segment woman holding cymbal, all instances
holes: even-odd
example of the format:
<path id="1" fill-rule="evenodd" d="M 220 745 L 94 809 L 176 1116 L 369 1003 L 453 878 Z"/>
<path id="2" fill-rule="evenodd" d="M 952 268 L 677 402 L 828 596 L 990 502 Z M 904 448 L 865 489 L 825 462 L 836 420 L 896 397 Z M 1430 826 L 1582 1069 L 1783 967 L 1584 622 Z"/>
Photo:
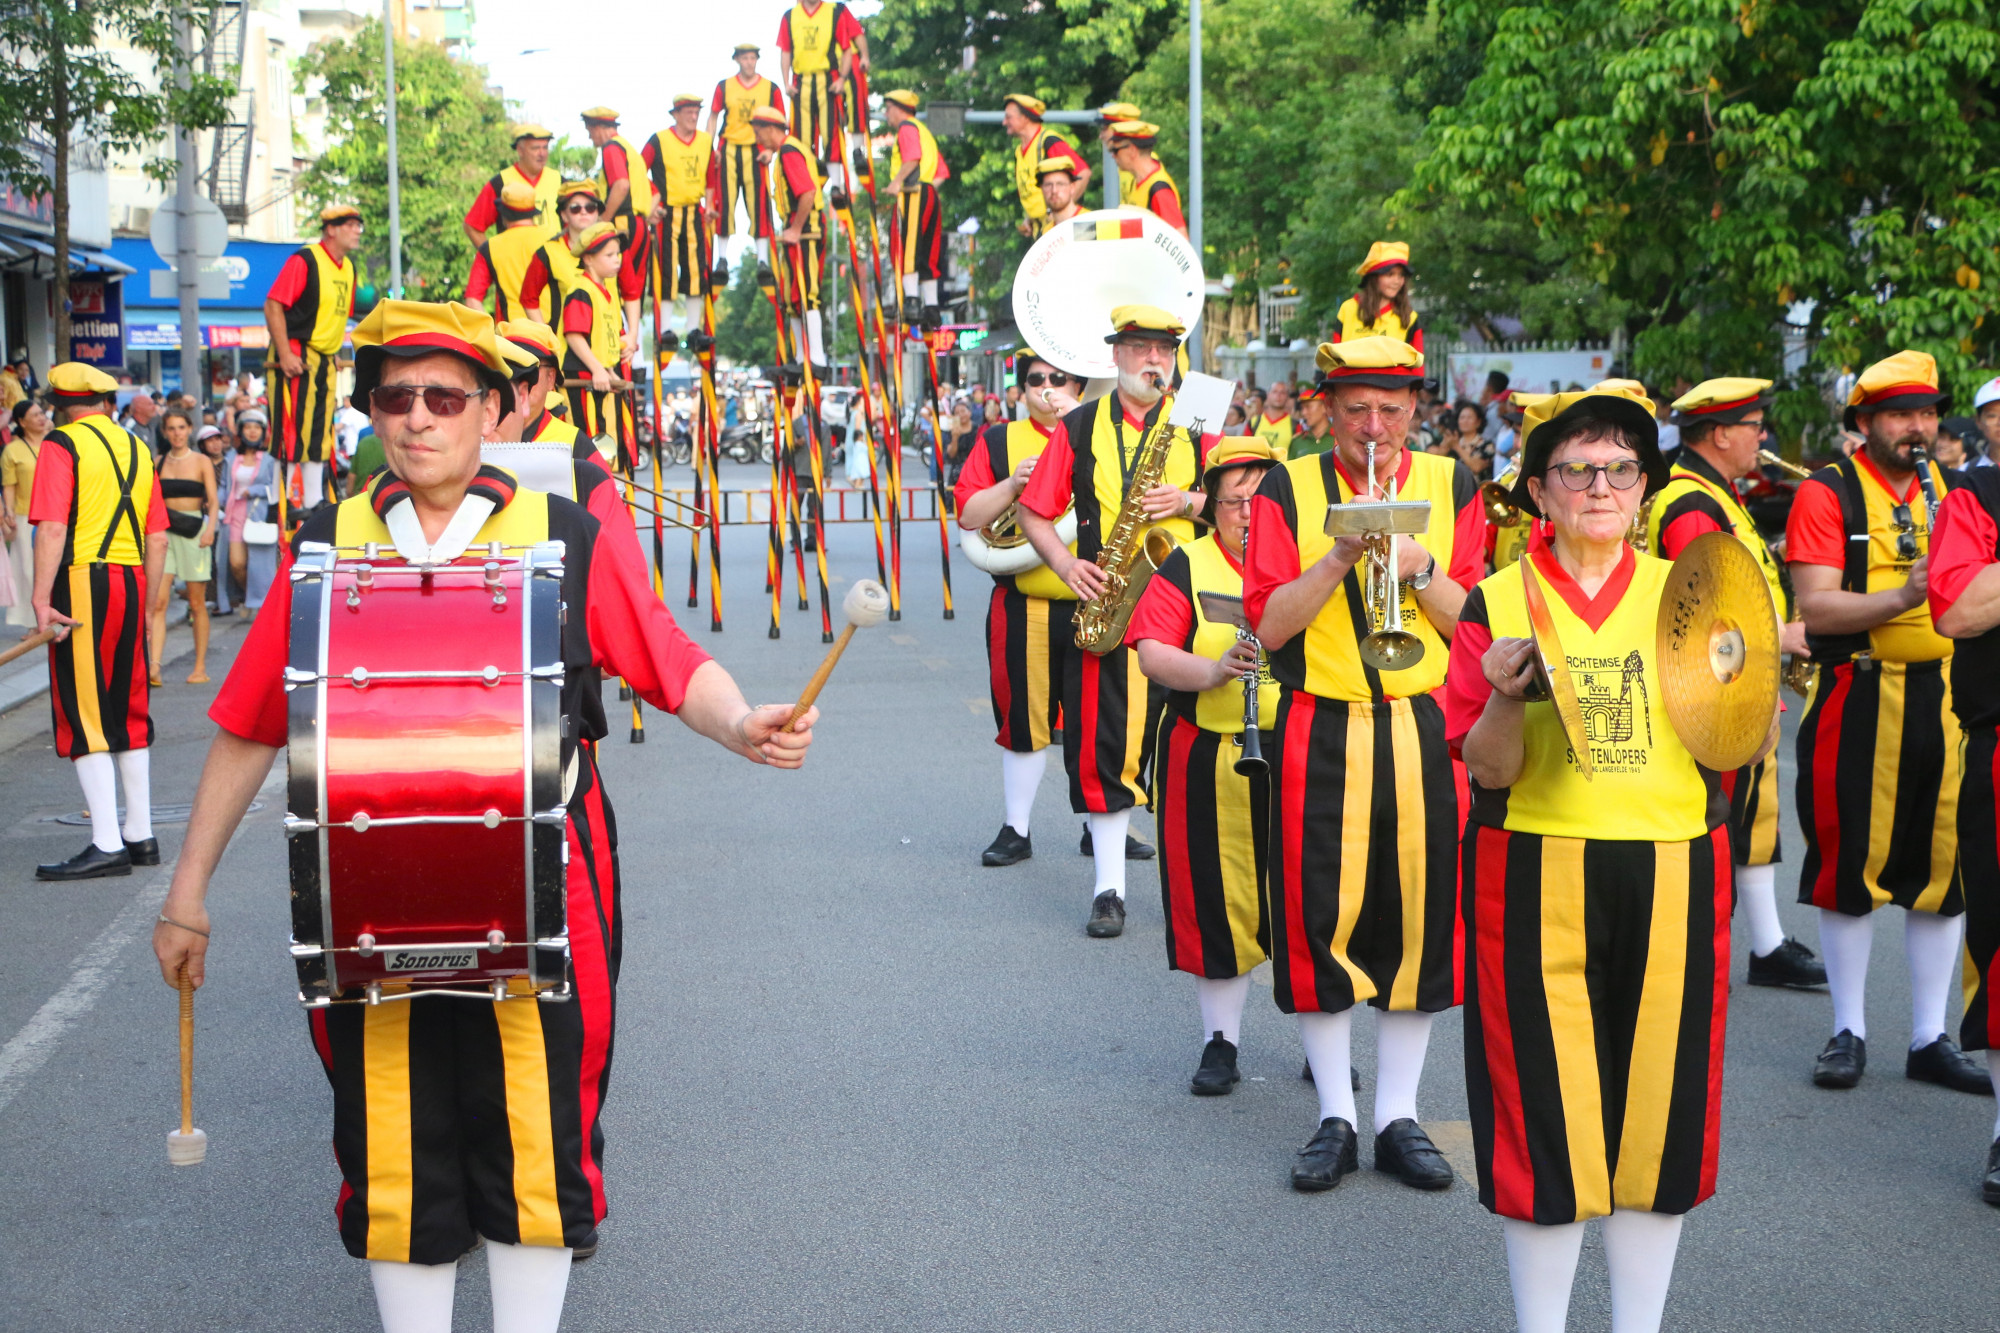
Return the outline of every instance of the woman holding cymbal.
<path id="1" fill-rule="evenodd" d="M 1563 1329 L 1586 1218 L 1604 1217 L 1614 1325 L 1619 1330 L 1658 1329 L 1685 1212 L 1714 1193 L 1732 889 L 1727 812 L 1717 773 L 1700 765 L 1671 722 L 1658 624 L 1671 588 L 1668 562 L 1634 552 L 1625 541 L 1644 498 L 1667 483 L 1652 403 L 1634 389 L 1602 385 L 1587 391 L 1525 398 L 1521 469 L 1511 497 L 1529 518 L 1543 518 L 1523 559 L 1480 582 L 1462 609 L 1446 686 L 1446 733 L 1470 772 L 1472 805 L 1462 847 L 1467 1085 L 1482 1204 L 1503 1218 L 1519 1328 L 1529 1333 Z"/>

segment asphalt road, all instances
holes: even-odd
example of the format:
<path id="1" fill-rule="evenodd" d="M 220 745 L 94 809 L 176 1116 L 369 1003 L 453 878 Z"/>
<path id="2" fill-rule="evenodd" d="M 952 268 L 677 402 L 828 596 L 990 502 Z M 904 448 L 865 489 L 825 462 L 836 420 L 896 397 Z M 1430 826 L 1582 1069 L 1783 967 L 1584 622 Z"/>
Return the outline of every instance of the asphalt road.
<path id="1" fill-rule="evenodd" d="M 907 526 L 905 617 L 857 639 L 828 690 L 812 763 L 799 775 L 754 769 L 655 717 L 642 747 L 615 736 L 604 752 L 624 850 L 628 936 L 613 1090 L 606 1117 L 612 1211 L 598 1257 L 574 1271 L 567 1329 L 1500 1329 L 1512 1326 L 1500 1231 L 1467 1182 L 1427 1196 L 1365 1171 L 1326 1196 L 1295 1195 L 1285 1173 L 1317 1117 L 1292 1025 L 1271 1003 L 1267 970 L 1250 993 L 1240 1091 L 1220 1100 L 1186 1094 L 1201 1039 L 1190 980 L 1166 970 L 1154 871 L 1134 865 L 1131 921 L 1122 940 L 1083 937 L 1091 874 L 1054 764 L 1036 810 L 1037 859 L 1008 871 L 980 869 L 976 856 L 1001 822 L 981 632 L 985 578 L 957 561 L 958 617 L 940 619 L 936 524 Z M 46 706 L 0 717 L 0 932 L 0 1330 L 365 1330 L 376 1326 L 366 1275 L 333 1234 L 329 1098 L 293 994 L 277 791 L 246 823 L 215 881 L 210 984 L 199 997 L 197 1121 L 211 1137 L 205 1166 L 170 1169 L 161 1136 L 176 1123 L 174 1004 L 144 946 L 164 880 L 157 874 L 57 888 L 34 883 L 32 865 L 76 850 L 86 833 L 48 820 L 81 806 L 71 774 L 48 748 Z M 1871 1010 L 1877 1062 L 1857 1092 L 1818 1092 L 1806 1078 L 1831 1014 L 1824 996 L 1748 989 L 1736 950 L 1719 1194 L 1688 1222 L 1667 1319 L 1671 1329 L 1991 1330 L 2000 1304 L 2000 1216 L 1975 1194 L 1994 1105 L 1899 1077 L 1909 1004 L 1899 925 L 1888 913 L 1875 952 Z M 727 632 L 671 602 L 755 699 L 790 699 L 821 654 L 817 622 L 788 596 L 782 640 L 769 641 L 759 537 L 735 528 L 726 573 Z M 188 801 L 207 740 L 209 687 L 172 686 L 156 695 L 155 801 Z M 1458 1015 L 1438 1022 L 1419 1110 L 1469 1171 Z M 1609 1325 L 1602 1251 L 1593 1232 L 1578 1279 L 1572 1328 Z M 874 574 L 872 537 L 853 526 L 833 538 L 836 578 Z M 458 1328 L 488 1326 L 478 1257 L 461 1266 Z M 1362 1019 L 1356 1034 L 1367 1115 L 1374 1024 Z M 1810 911 L 1783 906 L 1789 928 L 1814 941 Z M 243 631 L 218 635 L 225 666 Z M 182 829 L 161 828 L 171 858 Z"/>

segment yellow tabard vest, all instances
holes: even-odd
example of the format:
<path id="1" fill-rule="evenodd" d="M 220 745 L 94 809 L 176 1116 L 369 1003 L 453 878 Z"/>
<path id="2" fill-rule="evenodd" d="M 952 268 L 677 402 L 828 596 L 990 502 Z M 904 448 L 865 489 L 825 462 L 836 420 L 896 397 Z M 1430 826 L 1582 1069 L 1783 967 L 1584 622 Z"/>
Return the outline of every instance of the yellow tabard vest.
<path id="1" fill-rule="evenodd" d="M 1408 342 L 1419 321 L 1414 312 L 1410 326 L 1406 329 L 1393 306 L 1381 312 L 1373 323 L 1364 320 L 1360 312 L 1358 299 L 1350 296 L 1339 308 L 1337 313 L 1343 341 L 1370 336 L 1385 336 Z"/>
<path id="2" fill-rule="evenodd" d="M 833 0 L 823 0 L 816 12 L 808 13 L 803 4 L 795 3 L 788 14 L 792 70 L 798 74 L 813 74 L 826 72 L 832 67 L 833 33 L 836 6 Z"/>
<path id="3" fill-rule="evenodd" d="M 653 136 L 652 143 L 655 149 L 660 176 L 665 188 L 665 205 L 672 207 L 686 207 L 699 202 L 705 189 L 713 143 L 707 133 L 697 130 L 692 141 L 684 143 L 673 129 L 666 129 Z"/>
<path id="4" fill-rule="evenodd" d="M 547 234 L 536 223 L 505 229 L 484 243 L 499 294 L 496 304 L 499 319 L 520 318 L 525 309 L 520 295 L 528 266 L 534 254 L 547 241 Z M 547 288 L 536 308 L 546 320 L 553 306 Z"/>
<path id="5" fill-rule="evenodd" d="M 1274 674 L 1286 685 L 1324 698 L 1365 702 L 1377 698 L 1359 655 L 1359 641 L 1380 624 L 1379 618 L 1371 622 L 1363 604 L 1364 563 L 1349 573 L 1304 631 L 1273 654 Z M 1335 465 L 1333 452 L 1285 463 L 1295 505 L 1299 567 L 1308 568 L 1332 548 L 1335 539 L 1323 533 L 1328 503 L 1352 501 L 1356 496 Z M 1434 556 L 1439 574 L 1449 569 L 1453 561 L 1456 515 L 1454 499 L 1455 459 L 1406 450 L 1410 470 L 1398 489 L 1397 500 L 1431 502 L 1427 532 L 1399 540 L 1414 540 Z M 1443 682 L 1449 654 L 1448 643 L 1426 617 L 1407 581 L 1401 585 L 1403 628 L 1420 639 L 1426 651 L 1414 667 L 1378 674 L 1384 697 L 1411 697 L 1433 691 Z"/>
<path id="6" fill-rule="evenodd" d="M 1287 461 L 1290 445 L 1295 433 L 1295 420 L 1289 413 L 1278 421 L 1274 423 L 1260 413 L 1252 432 L 1255 437 L 1263 440 L 1273 448 L 1280 462 Z"/>
<path id="7" fill-rule="evenodd" d="M 915 127 L 920 142 L 919 159 L 913 183 L 920 185 L 936 185 L 938 178 L 940 156 L 935 137 L 922 121 L 912 118 L 895 127 L 889 172 L 892 180 L 908 164 L 901 154 L 900 133 L 905 126 Z"/>
<path id="8" fill-rule="evenodd" d="M 569 290 L 581 280 L 582 275 L 579 261 L 569 248 L 566 235 L 560 233 L 555 237 L 547 240 L 539 247 L 550 270 L 551 282 L 544 289 L 545 305 L 541 308 L 552 324 L 556 322 L 553 313 L 558 311 Z"/>
<path id="9" fill-rule="evenodd" d="M 52 431 L 51 438 L 66 444 L 75 461 L 73 517 L 68 538 L 71 554 L 65 563 L 73 566 L 100 563 L 137 566 L 144 564 L 144 535 L 154 483 L 154 465 L 151 451 L 139 438 L 101 414 L 93 414 Z"/>
<path id="10" fill-rule="evenodd" d="M 1211 621 L 1204 615 L 1199 593 L 1208 592 L 1241 598 L 1242 576 L 1212 534 L 1178 548 L 1180 558 L 1185 560 L 1194 609 L 1195 629 L 1188 652 L 1212 660 L 1220 659 L 1239 636 L 1233 625 Z M 1243 681 L 1235 680 L 1201 692 L 1195 696 L 1195 721 L 1203 730 L 1231 735 L 1242 732 L 1244 708 Z M 1268 730 L 1275 726 L 1279 695 L 1266 660 L 1259 667 L 1260 684 L 1258 703 L 1259 729 Z"/>
<path id="11" fill-rule="evenodd" d="M 573 425 L 544 411 L 539 425 L 532 434 L 525 438 L 530 442 L 551 441 L 574 445 L 579 436 L 577 428 Z"/>
<path id="12" fill-rule="evenodd" d="M 1842 589 L 1872 593 L 1904 587 L 1914 560 L 1903 560 L 1896 549 L 1903 530 L 1894 520 L 1893 510 L 1907 502 L 1917 558 L 1928 554 L 1929 536 L 1926 504 L 1920 483 L 1913 476 L 1908 501 L 1889 492 L 1872 467 L 1861 465 L 1857 456 L 1816 472 L 1812 483 L 1826 481 L 1840 498 L 1846 514 L 1858 484 L 1862 523 L 1858 527 L 1851 514 L 1845 527 L 1850 537 L 1866 531 L 1865 565 L 1855 551 L 1864 544 L 1851 540 L 1845 548 L 1849 563 L 1842 580 Z M 1927 662 L 1951 657 L 1954 643 L 1936 633 L 1927 603 L 1920 603 L 1867 632 L 1864 646 L 1860 636 L 1810 636 L 1815 657 L 1844 656 L 1865 646 L 1876 661 L 1902 663 Z M 1933 485 L 1941 501 L 1948 489 L 1945 471 L 1931 462 Z"/>
<path id="13" fill-rule="evenodd" d="M 509 546 L 527 546 L 547 539 L 549 532 L 549 497 L 545 493 L 521 487 L 508 504 L 492 513 L 476 534 L 469 546 L 476 547 L 497 541 Z M 373 508 L 373 492 L 391 475 L 383 471 L 359 494 L 342 501 L 336 511 L 335 544 L 345 547 L 374 542 L 387 547 L 393 542 L 386 524 Z"/>
<path id="14" fill-rule="evenodd" d="M 787 150 L 795 150 L 804 161 L 815 185 L 811 208 L 801 234 L 809 240 L 821 235 L 819 215 L 823 209 L 823 197 L 820 191 L 825 179 L 817 159 L 806 145 L 794 136 L 789 136 L 776 154 L 772 154 L 768 169 L 768 187 L 778 230 L 784 230 L 797 201 L 789 187 L 782 166 L 783 157 Z"/>
<path id="15" fill-rule="evenodd" d="M 755 143 L 755 126 L 750 117 L 758 109 L 772 104 L 777 85 L 768 78 L 760 75 L 754 83 L 746 88 L 738 77 L 730 76 L 717 85 L 723 95 L 725 118 L 722 140 L 725 145 L 742 146 Z"/>
<path id="16" fill-rule="evenodd" d="M 1078 555 L 1095 563 L 1104 539 L 1112 530 L 1126 494 L 1126 467 L 1136 468 L 1143 431 L 1126 423 L 1116 391 L 1072 411 L 1064 420 L 1075 459 L 1072 494 L 1078 497 Z M 1193 490 L 1198 477 L 1197 448 L 1184 429 L 1163 427 L 1172 437 L 1162 483 L 1183 490 Z M 1192 519 L 1174 517 L 1150 525 L 1167 531 L 1178 545 L 1193 541 L 1197 533 Z M 1172 413 L 1173 396 L 1169 393 L 1158 405 L 1156 419 L 1163 423 Z"/>
<path id="17" fill-rule="evenodd" d="M 1025 217 L 1032 222 L 1039 222 L 1047 216 L 1047 205 L 1039 184 L 1037 168 L 1041 160 L 1048 155 L 1048 145 L 1052 142 L 1065 142 L 1052 128 L 1044 125 L 1023 145 L 1017 145 L 1014 160 L 1014 177 L 1018 195 Z"/>
<path id="18" fill-rule="evenodd" d="M 1004 437 L 1005 457 L 991 459 L 996 479 L 1005 479 L 1024 459 L 1040 457 L 1049 440 L 1030 420 L 1008 422 Z M 1047 600 L 1077 601 L 1075 593 L 1045 565 L 1039 564 L 1033 568 L 1013 576 L 998 575 L 995 579 L 1023 594 Z M 1076 546 L 1073 541 L 1069 546 L 1073 554 Z"/>
<path id="19" fill-rule="evenodd" d="M 1726 810 L 1714 777 L 1699 768 L 1668 722 L 1656 663 L 1657 614 L 1671 565 L 1654 557 L 1637 555 L 1629 587 L 1597 631 L 1572 610 L 1544 572 L 1556 563 L 1544 550 L 1490 576 L 1479 584 L 1493 638 L 1532 636 L 1521 580 L 1532 560 L 1580 701 L 1595 777 L 1583 778 L 1551 702 L 1527 704 L 1523 723 L 1524 763 L 1513 787 L 1492 793 L 1474 786 L 1472 821 L 1520 832 L 1565 837 L 1667 842 L 1691 840 L 1716 827 Z"/>
<path id="20" fill-rule="evenodd" d="M 1149 200 L 1155 188 L 1163 184 L 1172 190 L 1176 203 L 1180 204 L 1181 196 L 1177 186 L 1163 164 L 1141 181 L 1121 171 L 1121 204 L 1147 211 L 1152 211 Z"/>
<path id="21" fill-rule="evenodd" d="M 351 262 L 344 259 L 336 264 L 318 243 L 303 246 L 298 253 L 304 257 L 309 269 L 309 281 L 295 304 L 288 308 L 285 323 L 288 338 L 322 355 L 331 355 L 339 351 L 346 338 L 346 324 L 353 297 L 355 271 Z"/>
<path id="22" fill-rule="evenodd" d="M 654 200 L 652 186 L 640 151 L 624 135 L 614 135 L 609 142 L 619 145 L 625 152 L 629 193 L 627 202 L 615 217 L 607 219 L 615 222 L 621 219 L 628 220 L 632 217 L 643 219 L 650 213 Z M 597 180 L 603 198 L 609 199 L 610 183 L 602 164 L 602 151 Z M 621 233 L 629 234 L 628 228 L 620 227 Z"/>
<path id="23" fill-rule="evenodd" d="M 1684 465 L 1677 465 L 1671 471 L 1668 484 L 1652 498 L 1647 523 L 1647 551 L 1660 558 L 1671 560 L 1662 544 L 1662 536 L 1671 508 L 1675 501 L 1692 494 L 1698 494 L 1714 502 L 1724 512 L 1731 532 L 1756 558 L 1768 584 L 1774 607 L 1781 622 L 1785 617 L 1787 603 L 1778 563 L 1750 515 L 1743 507 L 1733 488 Z"/>
<path id="24" fill-rule="evenodd" d="M 587 274 L 581 274 L 565 298 L 565 304 L 579 294 L 588 299 L 592 309 L 592 329 L 589 341 L 592 353 L 601 365 L 615 373 L 622 356 L 621 336 L 623 328 L 622 310 L 619 299 Z M 565 353 L 565 371 L 572 374 L 587 373 L 571 349 Z"/>
<path id="25" fill-rule="evenodd" d="M 500 196 L 505 186 L 517 183 L 530 186 L 535 192 L 537 213 L 537 224 L 543 236 L 561 229 L 561 220 L 557 205 L 557 196 L 562 183 L 560 174 L 552 165 L 546 165 L 537 181 L 529 182 L 516 166 L 509 164 L 494 178 L 493 193 L 497 217 Z"/>

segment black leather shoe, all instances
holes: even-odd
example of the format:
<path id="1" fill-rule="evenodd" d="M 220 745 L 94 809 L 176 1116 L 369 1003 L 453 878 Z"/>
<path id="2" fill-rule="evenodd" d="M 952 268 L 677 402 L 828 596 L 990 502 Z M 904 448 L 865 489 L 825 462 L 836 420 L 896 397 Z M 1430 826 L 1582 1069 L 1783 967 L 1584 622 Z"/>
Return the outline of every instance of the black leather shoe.
<path id="1" fill-rule="evenodd" d="M 1156 849 L 1128 833 L 1126 840 L 1126 848 L 1125 859 L 1129 861 L 1144 861 L 1153 859 L 1156 855 Z M 1079 847 L 1080 856 L 1094 856 L 1094 843 L 1088 823 L 1084 825 Z"/>
<path id="2" fill-rule="evenodd" d="M 585 1243 L 572 1247 L 572 1264 L 587 1262 L 597 1253 L 599 1246 L 598 1233 L 593 1229 Z"/>
<path id="3" fill-rule="evenodd" d="M 1086 926 L 1086 934 L 1093 938 L 1112 938 L 1122 934 L 1126 914 L 1123 899 L 1113 891 L 1107 890 L 1094 897 L 1090 916 Z"/>
<path id="4" fill-rule="evenodd" d="M 1238 1047 L 1224 1038 L 1218 1030 L 1204 1046 L 1199 1066 L 1190 1083 L 1190 1092 L 1197 1096 L 1211 1096 L 1228 1095 L 1240 1080 L 1237 1064 Z"/>
<path id="5" fill-rule="evenodd" d="M 729 267 L 726 261 L 718 261 L 713 268 L 711 275 L 711 285 L 718 290 L 726 290 L 731 284 L 731 275 Z"/>
<path id="6" fill-rule="evenodd" d="M 756 280 L 759 287 L 767 291 L 775 289 L 776 283 L 775 275 L 767 263 L 759 261 L 756 271 Z"/>
<path id="7" fill-rule="evenodd" d="M 66 861 L 37 865 L 36 879 L 47 881 L 67 881 L 103 877 L 128 876 L 134 863 L 130 853 L 124 846 L 114 852 L 106 852 L 96 848 L 94 844 L 87 844 L 84 850 Z"/>
<path id="8" fill-rule="evenodd" d="M 660 334 L 657 343 L 658 350 L 663 353 L 677 352 L 680 346 L 680 338 L 678 332 L 671 330 L 667 330 Z"/>
<path id="9" fill-rule="evenodd" d="M 1986 1170 L 1981 1189 L 1981 1198 L 1989 1205 L 2000 1207 L 2000 1139 L 1996 1139 L 1989 1149 Z"/>
<path id="10" fill-rule="evenodd" d="M 1309 1060 L 1303 1065 L 1300 1077 L 1304 1081 L 1310 1083 L 1317 1083 Z M 1351 1088 L 1358 1093 L 1362 1087 L 1358 1072 L 1358 1068 L 1350 1064 L 1350 1074 Z"/>
<path id="11" fill-rule="evenodd" d="M 1290 1172 L 1293 1189 L 1303 1192 L 1319 1192 L 1332 1189 L 1345 1177 L 1358 1169 L 1355 1128 L 1347 1121 L 1337 1117 L 1330 1117 L 1322 1121 L 1317 1132 L 1298 1156 L 1298 1161 Z"/>
<path id="12" fill-rule="evenodd" d="M 156 866 L 160 864 L 160 855 L 157 837 L 151 837 L 138 841 L 126 841 L 124 845 L 132 866 Z"/>
<path id="13" fill-rule="evenodd" d="M 1454 1174 L 1448 1162 L 1414 1119 L 1401 1118 L 1394 1121 L 1375 1137 L 1374 1170 L 1393 1176 L 1412 1188 L 1427 1190 L 1447 1189 L 1454 1181 Z"/>
<path id="14" fill-rule="evenodd" d="M 715 341 L 713 337 L 705 332 L 696 331 L 689 334 L 685 344 L 690 352 L 698 356 L 707 354 L 714 346 Z"/>
<path id="15" fill-rule="evenodd" d="M 1928 1082 L 1960 1091 L 1989 1097 L 1994 1094 L 1990 1073 L 1983 1063 L 1968 1056 L 1949 1036 L 1941 1036 L 1927 1046 L 1909 1051 L 1906 1060 L 1906 1078 Z"/>
<path id="16" fill-rule="evenodd" d="M 1866 1067 L 1866 1053 L 1865 1040 L 1857 1037 L 1849 1030 L 1844 1029 L 1827 1043 L 1815 1063 L 1812 1080 L 1819 1087 L 1833 1089 L 1851 1089 L 1857 1085 Z"/>
<path id="17" fill-rule="evenodd" d="M 982 852 L 981 865 L 989 867 L 1002 867 L 1015 865 L 1032 857 L 1032 845 L 1029 836 L 1018 833 L 1009 825 L 1004 824 L 990 845 Z"/>
<path id="18" fill-rule="evenodd" d="M 1827 983 L 1826 971 L 1812 950 L 1795 939 L 1787 937 L 1770 953 L 1761 957 L 1752 952 L 1748 960 L 1748 984 L 1755 986 L 1807 989 L 1823 986 Z"/>

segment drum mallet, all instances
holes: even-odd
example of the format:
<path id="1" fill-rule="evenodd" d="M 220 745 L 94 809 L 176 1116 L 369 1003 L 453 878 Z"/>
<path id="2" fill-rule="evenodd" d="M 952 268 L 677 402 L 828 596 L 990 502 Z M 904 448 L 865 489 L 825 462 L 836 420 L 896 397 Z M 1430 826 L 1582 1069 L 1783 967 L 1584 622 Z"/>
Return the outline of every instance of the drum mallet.
<path id="1" fill-rule="evenodd" d="M 194 988 L 183 963 L 179 975 L 179 1033 L 181 1120 L 180 1128 L 168 1133 L 168 1159 L 173 1166 L 199 1165 L 205 1159 L 206 1132 L 194 1127 L 192 1115 L 193 1053 L 193 1008 Z"/>
<path id="2" fill-rule="evenodd" d="M 49 630 L 41 631 L 27 637 L 0 653 L 0 667 L 5 665 L 33 650 L 62 637 L 69 626 L 58 626 Z"/>
<path id="3" fill-rule="evenodd" d="M 814 701 L 826 683 L 857 628 L 877 626 L 886 620 L 890 605 L 886 589 L 875 580 L 863 579 L 856 582 L 843 599 L 842 612 L 847 623 L 796 703 L 784 730 L 792 730 Z"/>

